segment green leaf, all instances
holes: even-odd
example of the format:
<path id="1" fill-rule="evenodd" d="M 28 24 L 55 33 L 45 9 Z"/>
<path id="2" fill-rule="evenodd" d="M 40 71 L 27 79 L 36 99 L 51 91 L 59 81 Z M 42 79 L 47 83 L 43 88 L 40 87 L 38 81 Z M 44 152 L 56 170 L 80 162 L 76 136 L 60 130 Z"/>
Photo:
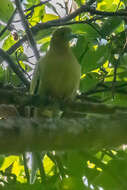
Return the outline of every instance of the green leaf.
<path id="1" fill-rule="evenodd" d="M 97 39 L 100 35 L 97 31 L 98 29 L 99 31 L 99 26 L 96 24 L 90 24 L 92 25 L 84 24 L 75 24 L 71 26 L 72 30 L 72 32 L 82 35 L 84 35 L 88 41 L 91 40 L 89 41 Z"/>
<path id="2" fill-rule="evenodd" d="M 92 72 L 92 73 L 85 74 L 87 75 L 82 79 L 81 78 L 80 85 L 80 90 L 81 92 L 85 92 L 92 89 L 92 88 L 96 88 L 95 87 L 99 82 L 99 75 L 96 73 Z"/>
<path id="3" fill-rule="evenodd" d="M 2 48 L 5 50 L 8 50 L 11 46 L 15 44 L 17 42 L 13 39 L 12 35 L 7 36 L 9 37 L 4 41 Z"/>
<path id="4" fill-rule="evenodd" d="M 61 182 L 61 188 L 59 189 L 64 190 L 78 190 L 76 189 L 81 190 L 85 190 L 86 189 L 83 183 L 83 179 L 82 181 L 81 178 L 77 176 L 78 177 L 73 176 L 71 177 L 64 177 Z M 78 165 L 78 163 L 75 163 L 75 165 Z"/>
<path id="5" fill-rule="evenodd" d="M 51 29 L 46 29 L 39 31 L 35 37 L 39 44 L 40 42 L 41 44 L 41 39 L 44 43 L 44 39 L 42 39 L 50 35 L 51 35 L 54 29 L 50 28 Z"/>
<path id="6" fill-rule="evenodd" d="M 21 79 L 20 81 L 19 77 L 16 77 L 18 76 L 14 73 L 12 73 L 11 78 L 11 83 L 15 86 L 19 86 L 17 85 L 21 84 Z"/>
<path id="7" fill-rule="evenodd" d="M 40 3 L 40 0 L 35 0 L 37 1 L 33 0 L 27 0 L 24 4 L 26 8 L 30 8 L 30 7 L 39 3 Z"/>
<path id="8" fill-rule="evenodd" d="M 2 34 L 4 35 L 0 36 L 0 41 L 4 39 L 9 33 L 9 31 L 7 30 Z M 5 26 L 1 24 L 0 25 L 0 32 L 3 30 Z"/>
<path id="9" fill-rule="evenodd" d="M 126 7 L 127 5 L 127 1 L 126 0 L 122 0 L 125 5 Z"/>
<path id="10" fill-rule="evenodd" d="M 80 6 L 86 2 L 86 0 L 75 0 L 76 3 Z"/>
<path id="11" fill-rule="evenodd" d="M 111 98 L 109 101 L 108 101 L 105 103 L 112 105 L 117 105 L 123 107 L 127 107 L 127 95 L 125 94 L 115 94 L 114 98 L 113 96 L 113 102 Z"/>
<path id="12" fill-rule="evenodd" d="M 87 38 L 83 36 L 79 36 L 77 41 L 76 45 L 72 47 L 72 49 L 75 55 L 79 62 L 80 62 L 83 55 L 88 49 L 88 42 Z"/>
<path id="13" fill-rule="evenodd" d="M 49 42 L 47 42 L 41 45 L 43 46 L 40 47 L 40 51 L 44 53 L 45 52 L 46 52 L 49 45 Z"/>
<path id="14" fill-rule="evenodd" d="M 14 9 L 12 2 L 9 0 L 0 0 L 0 20 L 7 23 L 7 22 L 13 13 Z"/>
<path id="15" fill-rule="evenodd" d="M 28 59 L 27 55 L 19 50 L 18 52 L 17 50 L 17 56 L 19 61 L 28 61 Z"/>
<path id="16" fill-rule="evenodd" d="M 4 161 L 5 157 L 5 155 L 0 155 L 0 167 L 1 167 Z"/>
<path id="17" fill-rule="evenodd" d="M 101 32 L 103 36 L 104 37 L 108 36 L 117 29 L 120 25 L 121 23 L 122 25 L 123 19 L 121 17 L 117 17 L 117 20 L 116 17 L 110 17 L 104 21 L 100 30 L 100 34 Z"/>
<path id="18" fill-rule="evenodd" d="M 120 65 L 123 65 L 127 70 L 127 53 L 123 53 L 125 54 L 121 56 L 120 59 Z"/>
<path id="19" fill-rule="evenodd" d="M 86 73 L 101 67 L 106 61 L 108 58 L 110 51 L 109 53 L 109 48 L 107 44 L 106 46 L 104 45 L 100 46 L 96 47 L 98 48 L 90 47 L 90 48 L 84 55 L 84 56 L 81 62 L 82 68 L 82 72 L 85 73 Z"/>
<path id="20" fill-rule="evenodd" d="M 5 82 L 5 71 L 1 65 L 0 68 L 0 82 Z"/>

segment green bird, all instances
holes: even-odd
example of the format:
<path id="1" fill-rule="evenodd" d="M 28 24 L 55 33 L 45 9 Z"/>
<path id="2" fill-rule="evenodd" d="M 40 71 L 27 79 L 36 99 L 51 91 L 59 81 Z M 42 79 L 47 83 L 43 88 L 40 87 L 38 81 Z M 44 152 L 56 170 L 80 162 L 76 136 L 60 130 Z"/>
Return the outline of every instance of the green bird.
<path id="1" fill-rule="evenodd" d="M 40 98 L 41 101 L 44 102 L 45 98 L 49 97 L 58 100 L 71 101 L 75 98 L 77 90 L 79 89 L 81 71 L 80 66 L 70 47 L 69 46 L 69 41 L 76 36 L 72 34 L 71 28 L 67 27 L 62 27 L 55 30 L 53 34 L 51 40 L 49 49 L 45 56 L 41 58 L 35 68 L 35 69 L 32 80 L 30 90 L 31 94 L 38 94 Z"/>
<path id="2" fill-rule="evenodd" d="M 69 45 L 69 41 L 76 36 L 72 34 L 71 28 L 67 27 L 61 27 L 54 31 L 53 35 L 52 36 L 49 49 L 45 56 L 42 57 L 37 64 L 34 71 L 32 81 L 31 80 L 30 93 L 33 94 L 37 94 L 39 95 L 41 104 L 45 103 L 45 100 L 48 98 L 58 101 L 62 100 L 63 101 L 71 101 L 75 98 L 77 90 L 79 89 L 81 70 L 80 66 Z M 38 160 L 37 157 L 37 153 L 32 153 L 32 160 L 33 158 L 31 174 L 31 178 L 30 180 L 32 184 L 35 179 L 35 174 L 38 167 L 43 176 L 44 176 L 44 170 L 40 168 L 40 164 L 42 161 L 38 163 L 39 159 Z M 36 108 L 36 112 L 34 112 L 34 117 L 40 117 L 41 115 L 40 110 Z M 40 160 L 42 159 L 40 154 Z M 39 158 L 39 154 L 38 153 L 38 158 Z"/>

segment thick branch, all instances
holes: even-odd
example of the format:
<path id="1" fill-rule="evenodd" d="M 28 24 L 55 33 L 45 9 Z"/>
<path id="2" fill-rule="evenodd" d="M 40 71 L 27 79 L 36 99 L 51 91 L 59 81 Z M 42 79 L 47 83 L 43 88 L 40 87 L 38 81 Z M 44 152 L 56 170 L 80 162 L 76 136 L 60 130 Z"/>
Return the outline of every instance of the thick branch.
<path id="1" fill-rule="evenodd" d="M 127 115 L 122 116 L 117 115 L 113 117 L 92 117 L 81 119 L 61 119 L 57 120 L 53 119 L 37 120 L 33 120 L 22 118 L 17 118 L 5 120 L 0 120 L 0 153 L 4 153 L 13 152 L 17 153 L 27 151 L 60 150 L 62 151 L 72 149 L 83 149 L 96 150 L 104 148 L 113 148 L 119 146 L 123 144 L 127 144 Z"/>
<path id="2" fill-rule="evenodd" d="M 0 104 L 4 104 L 8 105 L 10 104 L 17 105 L 22 106 L 20 105 L 24 106 L 29 104 L 27 103 L 30 103 L 30 100 L 32 103 L 32 97 L 29 95 L 25 95 L 24 89 L 20 90 L 21 89 L 17 90 L 19 89 L 7 89 L 0 87 Z"/>
<path id="3" fill-rule="evenodd" d="M 114 114 L 118 112 L 123 113 L 123 112 L 127 112 L 127 108 L 126 107 L 112 106 L 99 103 L 81 102 L 70 102 L 64 103 L 66 102 L 61 102 L 61 108 L 65 113 L 66 114 L 65 116 L 69 114 L 67 113 L 75 112 L 83 114 L 87 113 L 97 114 L 101 114 L 105 115 Z M 0 92 L 0 104 L 5 104 L 9 105 L 9 104 L 13 105 L 24 106 L 33 106 L 39 108 L 41 108 L 42 107 L 40 99 L 38 95 L 33 96 L 25 93 L 25 88 L 23 94 L 23 88 L 22 90 L 18 89 L 5 89 L 1 87 Z M 82 98 L 82 95 L 81 96 Z M 80 99 L 80 96 L 79 97 Z"/>

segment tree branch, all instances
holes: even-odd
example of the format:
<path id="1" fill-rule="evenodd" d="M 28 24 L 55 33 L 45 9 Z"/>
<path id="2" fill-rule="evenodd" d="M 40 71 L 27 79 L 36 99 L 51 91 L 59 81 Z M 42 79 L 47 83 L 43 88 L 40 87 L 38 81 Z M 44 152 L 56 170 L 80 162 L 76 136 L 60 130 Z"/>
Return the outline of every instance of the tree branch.
<path id="1" fill-rule="evenodd" d="M 52 23 L 52 21 L 40 24 L 38 24 L 35 26 L 31 28 L 33 34 L 35 35 L 39 32 L 38 31 L 45 29 L 46 29 L 57 26 L 69 25 L 74 24 L 82 24 L 80 23 L 89 24 L 91 25 L 91 23 L 96 21 L 97 20 L 101 19 L 103 17 L 97 17 L 95 18 L 89 19 L 85 21 L 75 21 L 62 23 L 55 23 L 55 25 L 53 21 Z M 25 34 L 22 39 L 21 39 L 13 45 L 7 50 L 7 52 L 9 55 L 15 52 L 17 48 L 18 48 L 27 40 L 27 36 Z M 96 31 L 99 33 L 100 36 L 102 34 L 98 31 Z M 59 22 L 59 20 L 57 21 Z"/>
<path id="2" fill-rule="evenodd" d="M 37 120 L 21 118 L 13 118 L 5 120 L 0 120 L 0 153 L 18 153 L 26 151 L 37 151 L 60 150 L 62 151 L 71 149 L 80 150 L 78 149 L 94 150 L 98 150 L 104 148 L 114 148 L 123 144 L 127 144 L 127 129 L 126 125 L 127 121 L 127 114 L 123 115 L 118 115 L 113 116 L 103 117 L 91 116 L 81 119 L 82 118 L 76 119 L 53 119 Z"/>
<path id="3" fill-rule="evenodd" d="M 40 57 L 39 53 L 37 49 L 36 43 L 33 37 L 31 29 L 29 27 L 28 21 L 26 19 L 24 13 L 22 9 L 21 4 L 19 1 L 20 0 L 15 0 L 15 2 L 17 9 L 19 12 L 22 22 L 23 25 L 26 32 L 27 37 L 30 44 L 31 44 L 31 48 L 32 48 L 36 58 L 37 61 Z"/>
<path id="4" fill-rule="evenodd" d="M 0 38 L 4 33 L 9 27 L 12 22 L 17 10 L 18 9 L 15 9 L 12 15 L 8 21 L 7 25 L 6 25 L 0 33 Z"/>
<path id="5" fill-rule="evenodd" d="M 29 82 L 26 78 L 23 72 L 21 71 L 20 71 L 19 67 L 15 64 L 11 58 L 4 50 L 0 49 L 0 55 L 8 64 L 17 75 L 24 84 L 29 88 L 30 83 Z"/>
<path id="6" fill-rule="evenodd" d="M 86 102 L 70 102 L 64 103 L 66 102 L 59 104 L 61 105 L 61 109 L 66 113 L 65 118 L 68 113 L 73 112 L 84 114 L 87 113 L 108 115 L 117 113 L 118 112 L 122 113 L 127 112 L 127 108 L 126 107 L 114 106 L 107 105 L 100 103 L 92 103 L 88 102 L 84 101 Z M 29 95 L 22 91 L 24 90 L 19 88 L 20 89 L 13 88 L 15 89 L 5 89 L 1 87 L 0 90 L 0 104 L 7 104 L 22 106 L 33 106 L 39 108 L 40 108 L 43 106 L 40 102 L 40 99 L 38 95 Z M 84 117 L 84 115 L 81 116 Z M 81 97 L 82 99 L 82 94 Z M 80 96 L 79 97 L 80 99 Z"/>
<path id="7" fill-rule="evenodd" d="M 68 25 L 68 23 L 69 21 L 73 19 L 80 14 L 84 12 L 88 12 L 92 14 L 93 15 L 99 15 L 104 17 L 109 16 L 121 16 L 126 17 L 127 15 L 126 10 L 125 12 L 123 11 L 109 12 L 99 11 L 95 9 L 90 7 L 91 6 L 82 5 L 82 6 L 72 13 L 71 14 L 59 19 L 54 20 L 43 23 L 39 23 L 33 27 L 31 29 L 34 35 L 36 35 L 37 32 L 43 29 L 47 29 L 51 27 L 66 25 Z M 25 36 L 21 39 L 15 44 L 7 51 L 9 54 L 13 53 L 21 44 L 27 40 L 27 37 Z M 88 24 L 89 20 L 85 20 L 87 21 L 82 21 L 85 22 Z M 69 23 L 69 24 L 73 24 L 73 23 Z M 76 24 L 76 22 L 74 23 L 75 24 Z M 100 19 L 99 17 L 98 19 Z M 91 24 L 91 21 L 90 22 Z M 78 25 L 78 22 L 77 23 Z"/>

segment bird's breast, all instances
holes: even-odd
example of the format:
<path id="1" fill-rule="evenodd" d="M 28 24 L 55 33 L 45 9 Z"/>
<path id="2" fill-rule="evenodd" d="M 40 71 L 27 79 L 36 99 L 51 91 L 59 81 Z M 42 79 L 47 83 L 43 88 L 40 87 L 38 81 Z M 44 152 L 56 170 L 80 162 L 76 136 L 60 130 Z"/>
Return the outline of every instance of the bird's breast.
<path id="1" fill-rule="evenodd" d="M 43 71 L 42 77 L 41 79 L 42 81 L 41 86 L 42 84 L 41 88 L 45 93 L 49 94 L 54 97 L 58 98 L 71 99 L 74 95 L 75 97 L 76 91 L 77 91 L 79 87 L 80 77 L 80 66 L 77 61 L 75 57 L 71 54 L 72 55 L 69 55 L 65 54 L 67 55 L 62 55 L 52 56 L 52 60 L 44 63 L 41 68 Z M 48 59 L 49 60 L 49 56 Z"/>

